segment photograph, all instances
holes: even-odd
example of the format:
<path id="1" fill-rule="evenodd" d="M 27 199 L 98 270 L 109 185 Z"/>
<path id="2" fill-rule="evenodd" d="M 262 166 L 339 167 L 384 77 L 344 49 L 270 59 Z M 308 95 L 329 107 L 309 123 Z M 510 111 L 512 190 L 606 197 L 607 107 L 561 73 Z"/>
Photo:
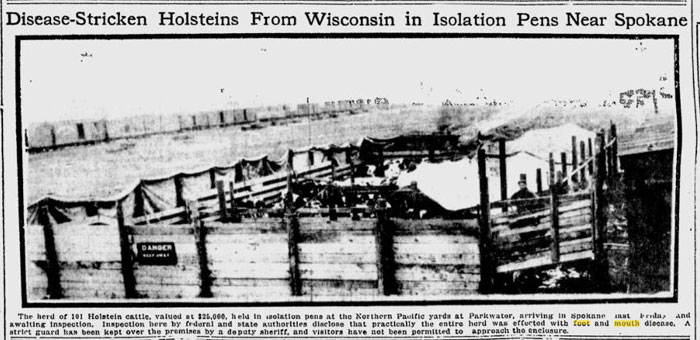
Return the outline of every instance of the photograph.
<path id="1" fill-rule="evenodd" d="M 17 142 L 20 146 L 19 183 L 22 296 L 23 305 L 115 303 L 227 304 L 325 304 L 458 303 L 546 301 L 624 301 L 628 299 L 677 299 L 677 262 L 680 111 L 677 36 L 398 34 L 292 34 L 43 36 L 17 40 Z"/>

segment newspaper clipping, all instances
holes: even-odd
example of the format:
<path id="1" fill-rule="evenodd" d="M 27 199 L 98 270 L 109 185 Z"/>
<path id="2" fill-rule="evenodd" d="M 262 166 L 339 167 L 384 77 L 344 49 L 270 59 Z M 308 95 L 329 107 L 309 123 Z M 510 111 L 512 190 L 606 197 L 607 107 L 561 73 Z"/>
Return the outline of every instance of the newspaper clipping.
<path id="1" fill-rule="evenodd" d="M 698 82 L 698 28 L 692 0 L 483 0 L 447 1 L 397 0 L 284 1 L 262 0 L 1 0 L 2 211 L 3 335 L 4 339 L 550 339 L 697 339 L 697 237 L 696 226 Z"/>

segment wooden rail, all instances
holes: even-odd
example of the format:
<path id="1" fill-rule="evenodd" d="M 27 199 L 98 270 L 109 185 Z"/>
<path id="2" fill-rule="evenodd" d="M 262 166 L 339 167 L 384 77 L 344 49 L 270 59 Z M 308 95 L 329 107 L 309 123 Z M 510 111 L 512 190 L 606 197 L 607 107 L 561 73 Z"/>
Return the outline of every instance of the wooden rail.
<path id="1" fill-rule="evenodd" d="M 233 184 L 233 200 L 246 199 L 268 201 L 280 198 L 282 193 L 287 187 L 287 173 L 279 173 L 243 182 L 238 182 Z M 200 203 L 199 209 L 205 216 L 203 217 L 219 216 L 221 211 L 226 211 L 221 208 L 222 194 L 224 203 L 230 204 L 231 200 L 231 189 L 226 190 L 225 185 L 222 184 L 221 191 L 217 188 L 211 190 L 196 200 Z M 140 217 L 134 218 L 129 223 L 140 225 L 143 224 L 166 223 L 172 224 L 177 223 L 184 223 L 186 219 L 184 206 L 183 206 Z M 312 167 L 307 170 L 298 172 L 296 177 L 302 177 L 322 179 L 329 178 L 332 173 L 332 168 L 330 162 L 326 162 Z M 336 173 L 339 177 L 348 175 L 353 164 L 349 164 L 337 169 Z M 183 202 L 185 198 L 181 198 Z"/>
<path id="2" fill-rule="evenodd" d="M 514 216 L 509 219 L 501 218 L 494 223 L 493 236 L 494 253 L 497 260 L 496 271 L 500 273 L 534 268 L 584 259 L 593 259 L 592 253 L 593 247 L 593 229 L 591 209 L 592 201 L 581 194 L 582 200 L 563 204 L 556 209 L 556 215 L 552 214 L 552 206 L 543 208 L 539 211 L 527 213 L 521 216 Z M 518 224 L 518 228 L 510 228 L 513 224 Z M 552 223 L 554 215 L 556 223 Z"/>
<path id="3" fill-rule="evenodd" d="M 571 172 L 567 179 L 583 181 L 587 169 L 594 168 L 593 185 L 573 193 L 565 193 L 562 181 L 555 180 L 553 154 L 550 163 L 550 187 L 545 197 L 530 199 L 541 206 L 524 212 L 513 211 L 519 200 L 504 200 L 495 204 L 489 201 L 484 150 L 478 152 L 481 201 L 478 220 L 408 220 L 393 218 L 381 207 L 354 208 L 292 209 L 291 198 L 293 177 L 328 178 L 352 172 L 353 163 L 340 167 L 325 163 L 294 174 L 290 161 L 288 171 L 241 183 L 216 182 L 213 189 L 200 198 L 173 209 L 129 220 L 117 204 L 117 221 L 86 223 L 63 223 L 56 229 L 45 208 L 39 211 L 41 225 L 29 225 L 25 228 L 28 296 L 32 300 L 42 299 L 199 298 L 218 297 L 239 301 L 287 301 L 300 298 L 321 299 L 336 297 L 412 295 L 460 295 L 498 292 L 495 277 L 501 273 L 540 268 L 576 261 L 594 260 L 596 281 L 606 278 L 605 221 L 605 181 L 612 181 L 606 174 L 616 171 L 614 163 L 605 160 L 617 139 L 606 145 L 602 132 L 597 138 L 595 155 L 584 161 L 585 149 L 581 143 L 581 166 Z M 165 242 L 173 244 L 177 257 L 176 264 L 156 266 L 139 262 L 134 251 L 140 243 Z M 289 193 L 284 208 L 273 217 L 247 218 L 244 210 L 235 205 L 237 199 L 251 197 L 258 200 L 279 198 L 285 189 Z"/>
<path id="4" fill-rule="evenodd" d="M 293 218 L 289 215 L 279 218 L 245 219 L 240 223 L 204 222 L 196 216 L 195 202 L 190 202 L 191 224 L 126 225 L 121 230 L 128 235 L 128 250 L 140 251 L 138 245 L 146 243 L 171 243 L 177 255 L 177 263 L 170 265 L 151 265 L 134 261 L 121 261 L 120 228 L 114 225 L 63 225 L 56 237 L 61 286 L 67 299 L 125 299 L 125 290 L 133 298 L 165 299 L 220 298 L 230 301 L 289 301 L 299 298 L 318 300 L 366 297 L 374 299 L 395 295 L 446 296 L 463 296 L 476 293 L 480 281 L 477 227 L 474 221 L 416 220 L 393 219 L 385 216 L 355 220 L 346 218 L 331 222 L 323 218 Z M 51 285 L 38 279 L 47 275 L 39 266 L 46 257 L 40 242 L 32 242 L 27 254 L 29 272 L 34 273 L 29 281 L 29 300 L 43 299 Z M 42 237 L 41 226 L 28 226 L 27 235 L 32 240 Z M 122 280 L 124 270 L 129 271 L 132 279 Z M 78 238 L 74 235 L 91 235 L 86 238 Z"/>
<path id="5" fill-rule="evenodd" d="M 561 153 L 561 171 L 555 169 L 554 155 L 550 152 L 549 163 L 549 191 L 543 192 L 541 188 L 541 169 L 537 171 L 537 194 L 548 196 L 526 200 L 509 200 L 504 196 L 507 189 L 504 153 L 505 143 L 499 143 L 499 157 L 501 181 L 501 201 L 489 203 L 483 150 L 479 150 L 479 163 L 480 189 L 482 197 L 480 211 L 482 261 L 492 261 L 496 272 L 501 273 L 539 268 L 573 261 L 594 260 L 595 265 L 592 271 L 595 280 L 602 283 L 603 290 L 608 279 L 607 257 L 605 248 L 606 234 L 606 188 L 615 184 L 618 174 L 616 126 L 612 124 L 610 130 L 610 142 L 606 143 L 604 130 L 598 133 L 595 143 L 596 147 L 594 154 L 591 140 L 588 141 L 588 159 L 584 142 L 577 143 L 576 137 L 571 138 L 571 164 L 567 162 L 567 153 Z M 537 208 L 518 213 L 509 211 L 509 206 L 519 204 Z M 482 293 L 489 289 L 484 283 L 485 274 L 482 268 Z M 491 215 L 493 207 L 502 208 L 503 213 Z M 587 175 L 591 176 L 592 185 L 588 184 Z M 567 194 L 568 190 L 580 192 L 577 194 Z"/>

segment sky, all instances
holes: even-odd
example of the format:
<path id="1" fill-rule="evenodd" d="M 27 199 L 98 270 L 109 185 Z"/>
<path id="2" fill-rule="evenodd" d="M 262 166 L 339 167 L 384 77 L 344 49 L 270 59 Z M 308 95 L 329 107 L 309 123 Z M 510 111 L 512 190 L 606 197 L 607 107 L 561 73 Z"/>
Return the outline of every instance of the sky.
<path id="1" fill-rule="evenodd" d="M 23 120 L 30 123 L 71 119 L 102 119 L 144 114 L 175 114 L 217 109 L 303 103 L 308 96 L 311 102 L 346 99 L 385 97 L 392 103 L 441 103 L 447 99 L 456 103 L 472 102 L 477 96 L 527 105 L 553 99 L 578 99 L 595 102 L 617 97 L 619 92 L 631 89 L 660 87 L 659 78 L 664 75 L 673 80 L 673 40 L 497 38 L 371 39 L 233 39 L 89 40 L 23 41 L 21 48 L 21 84 Z"/>

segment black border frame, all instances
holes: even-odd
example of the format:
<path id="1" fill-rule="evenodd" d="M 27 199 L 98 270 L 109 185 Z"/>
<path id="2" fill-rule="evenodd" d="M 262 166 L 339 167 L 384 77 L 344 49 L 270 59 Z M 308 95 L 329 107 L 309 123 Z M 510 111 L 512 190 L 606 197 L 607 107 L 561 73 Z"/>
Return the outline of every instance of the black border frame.
<path id="1" fill-rule="evenodd" d="M 444 305 L 520 305 L 622 303 L 678 303 L 679 215 L 681 149 L 682 133 L 681 124 L 682 118 L 681 109 L 679 67 L 680 63 L 679 34 L 563 34 L 439 33 L 251 33 L 207 34 L 117 34 L 95 35 L 15 35 L 15 100 L 18 189 L 18 202 L 21 273 L 21 298 L 22 308 L 43 308 L 52 307 L 93 308 L 116 307 L 122 308 L 197 307 L 269 307 L 292 306 L 300 307 L 317 306 L 335 306 L 339 307 L 360 306 L 405 306 Z M 21 41 L 50 40 L 124 40 L 184 39 L 362 39 L 438 39 L 442 38 L 567 39 L 588 39 L 659 40 L 672 39 L 674 44 L 674 77 L 676 109 L 676 128 L 675 205 L 672 210 L 675 217 L 675 239 L 672 257 L 674 262 L 672 297 L 646 297 L 596 298 L 587 299 L 581 294 L 582 299 L 525 299 L 473 300 L 464 299 L 423 301 L 397 300 L 365 301 L 296 301 L 262 302 L 200 301 L 191 302 L 140 300 L 118 300 L 106 302 L 68 302 L 64 300 L 55 300 L 55 302 L 27 302 L 27 296 L 24 229 L 25 221 L 23 182 L 23 139 L 21 115 Z"/>

